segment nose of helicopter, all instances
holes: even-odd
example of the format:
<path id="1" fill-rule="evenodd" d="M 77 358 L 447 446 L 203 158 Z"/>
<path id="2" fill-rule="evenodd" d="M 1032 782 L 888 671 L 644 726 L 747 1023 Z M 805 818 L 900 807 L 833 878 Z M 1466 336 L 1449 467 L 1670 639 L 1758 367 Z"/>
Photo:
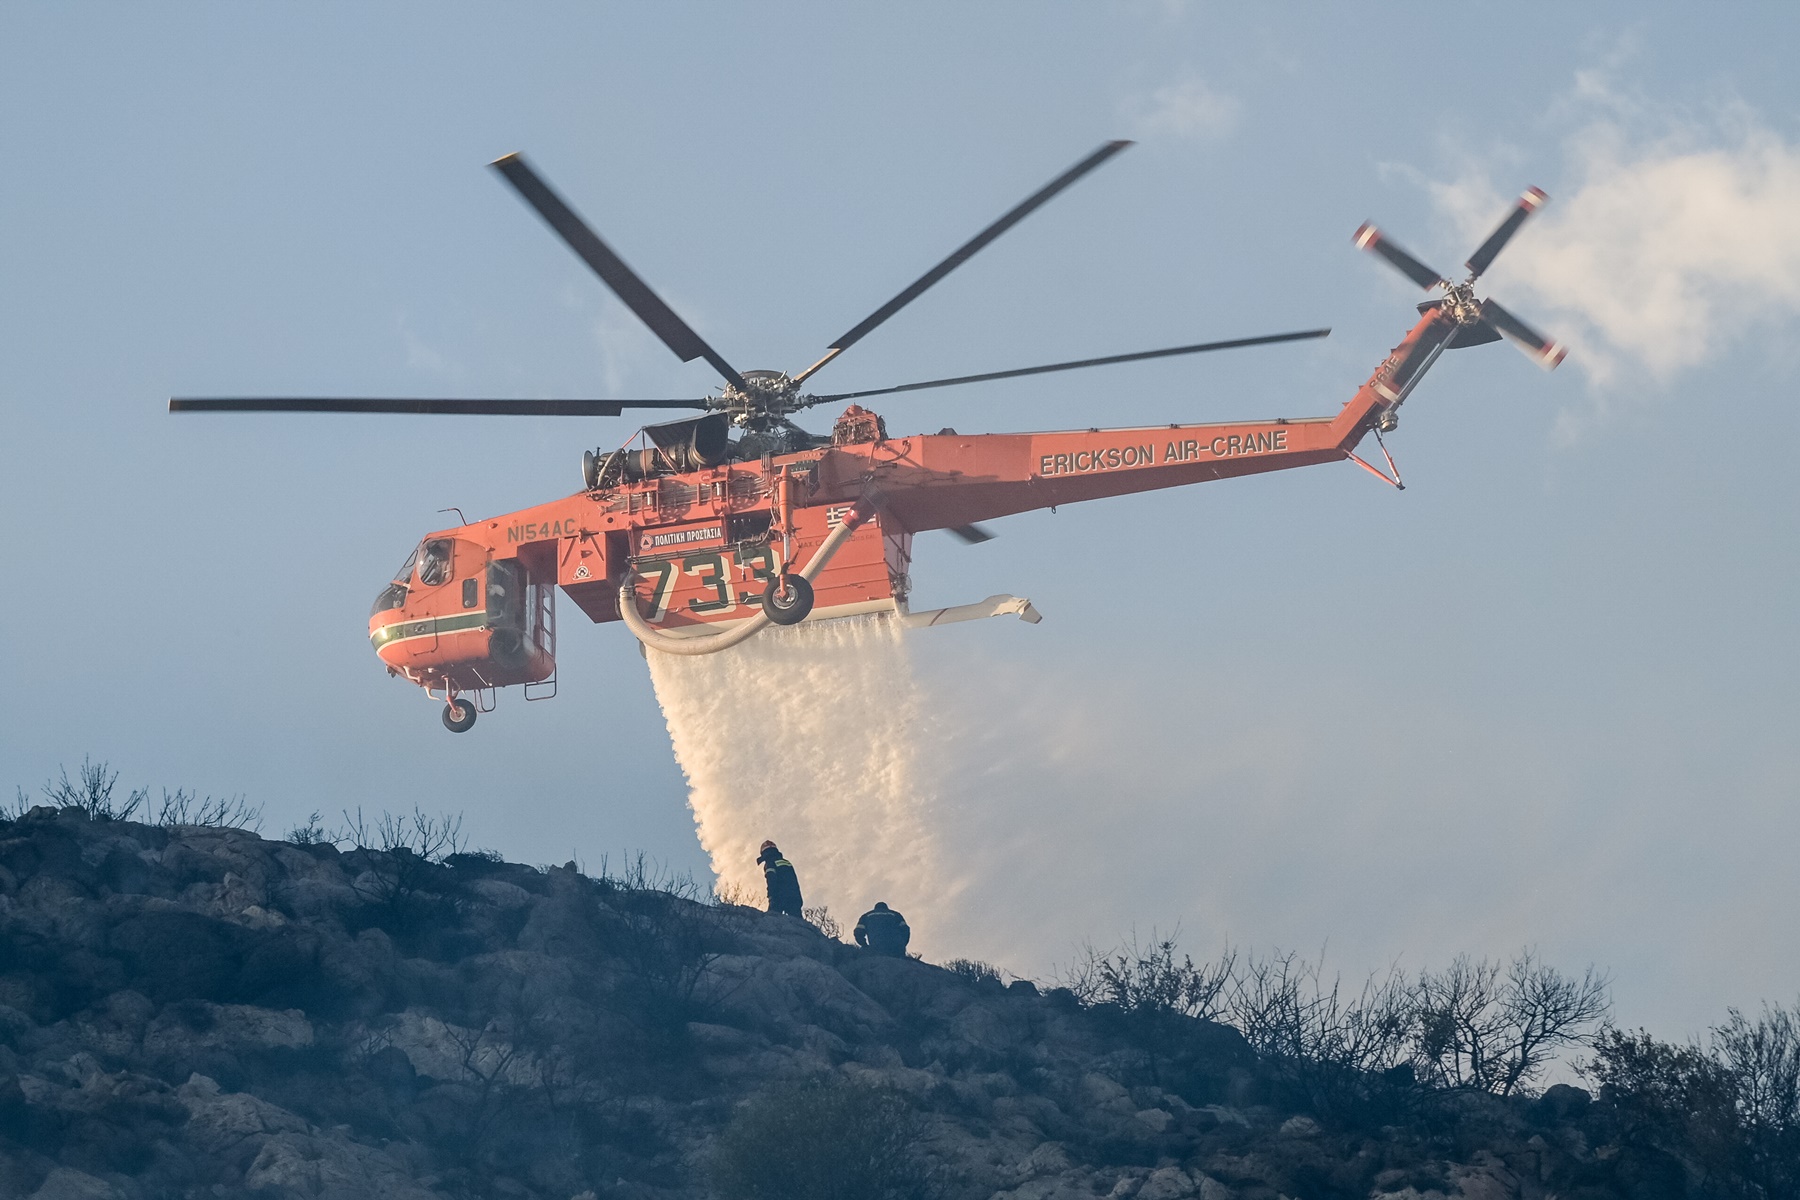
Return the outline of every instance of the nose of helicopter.
<path id="1" fill-rule="evenodd" d="M 371 608 L 370 615 L 372 620 L 386 613 L 403 608 L 407 594 L 406 586 L 402 582 L 395 581 L 386 585 L 377 596 Z"/>
<path id="2" fill-rule="evenodd" d="M 386 666 L 395 667 L 396 643 L 409 636 L 407 604 L 422 548 L 415 547 L 401 567 L 377 595 L 370 610 L 369 635 L 373 647 Z"/>
<path id="3" fill-rule="evenodd" d="M 371 645 L 384 664 L 391 668 L 397 665 L 398 643 L 409 636 L 407 607 L 408 589 L 404 581 L 389 582 L 377 596 L 371 609 L 369 627 Z"/>

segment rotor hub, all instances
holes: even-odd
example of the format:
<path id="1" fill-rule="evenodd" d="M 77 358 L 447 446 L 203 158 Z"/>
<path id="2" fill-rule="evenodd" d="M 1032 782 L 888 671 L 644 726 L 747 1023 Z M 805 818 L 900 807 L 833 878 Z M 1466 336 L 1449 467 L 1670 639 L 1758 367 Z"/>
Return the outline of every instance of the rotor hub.
<path id="1" fill-rule="evenodd" d="M 771 370 L 753 370 L 740 373 L 746 388 L 740 388 L 735 384 L 727 384 L 715 407 L 728 411 L 735 425 L 745 427 L 757 418 L 766 416 L 781 417 L 804 406 L 797 403 L 800 388 L 786 372 Z"/>
<path id="2" fill-rule="evenodd" d="M 1470 326 L 1476 324 L 1482 318 L 1482 304 L 1474 295 L 1473 278 L 1465 283 L 1452 285 L 1447 288 L 1443 306 L 1444 311 L 1454 319 L 1459 326 Z"/>

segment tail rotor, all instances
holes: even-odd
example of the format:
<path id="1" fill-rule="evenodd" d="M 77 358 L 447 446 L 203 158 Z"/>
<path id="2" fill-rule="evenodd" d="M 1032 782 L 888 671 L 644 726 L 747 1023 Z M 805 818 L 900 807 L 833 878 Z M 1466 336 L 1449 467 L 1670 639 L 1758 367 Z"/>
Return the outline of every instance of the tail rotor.
<path id="1" fill-rule="evenodd" d="M 1458 326 L 1444 344 L 1445 349 L 1463 348 L 1506 337 L 1544 369 L 1554 369 L 1566 356 L 1566 346 L 1547 338 L 1493 300 L 1476 298 L 1473 286 L 1528 218 L 1549 199 L 1541 189 L 1530 187 L 1519 197 L 1513 208 L 1464 264 L 1470 273 L 1462 283 L 1454 283 L 1400 247 L 1372 223 L 1365 223 L 1355 232 L 1354 245 L 1379 256 L 1425 291 L 1442 290 L 1444 296 L 1420 307 L 1440 307 Z"/>

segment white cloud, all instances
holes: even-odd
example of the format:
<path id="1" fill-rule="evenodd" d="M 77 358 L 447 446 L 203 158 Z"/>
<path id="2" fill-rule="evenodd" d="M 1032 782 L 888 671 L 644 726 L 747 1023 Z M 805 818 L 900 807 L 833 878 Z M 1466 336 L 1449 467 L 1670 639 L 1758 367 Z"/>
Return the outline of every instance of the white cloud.
<path id="1" fill-rule="evenodd" d="M 1147 97 L 1138 97 L 1127 106 L 1128 114 L 1142 132 L 1196 140 L 1223 137 L 1236 127 L 1240 106 L 1236 99 L 1213 88 L 1202 80 L 1192 77 L 1180 82 L 1159 88 Z"/>
<path id="2" fill-rule="evenodd" d="M 1591 118 L 1564 146 L 1568 174 L 1549 205 L 1497 262 L 1490 281 L 1510 306 L 1574 347 L 1570 362 L 1582 365 L 1599 388 L 1647 377 L 1660 383 L 1717 358 L 1746 338 L 1792 324 L 1800 314 L 1800 147 L 1743 111 L 1726 111 L 1701 121 L 1615 93 L 1601 75 L 1579 76 L 1571 105 Z M 1511 198 L 1478 169 L 1453 182 L 1431 186 L 1433 200 L 1475 245 Z"/>

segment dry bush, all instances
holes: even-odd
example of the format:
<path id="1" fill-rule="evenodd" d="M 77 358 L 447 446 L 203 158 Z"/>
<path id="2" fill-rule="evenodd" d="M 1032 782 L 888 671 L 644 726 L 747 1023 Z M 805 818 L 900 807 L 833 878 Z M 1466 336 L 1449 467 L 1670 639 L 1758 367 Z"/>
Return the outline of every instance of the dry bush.
<path id="1" fill-rule="evenodd" d="M 1625 1144 L 1675 1155 L 1708 1181 L 1709 1193 L 1772 1200 L 1800 1195 L 1800 1003 L 1792 1009 L 1766 1005 L 1755 1021 L 1732 1009 L 1726 1022 L 1712 1029 L 1709 1047 L 1660 1042 L 1641 1030 L 1632 1035 L 1608 1028 L 1595 1040 L 1595 1057 L 1579 1067 L 1597 1085 L 1619 1124 L 1616 1136 Z"/>
<path id="2" fill-rule="evenodd" d="M 1085 1004 L 1113 1004 L 1129 1014 L 1168 1014 L 1210 1020 L 1220 1013 L 1220 1001 L 1235 972 L 1236 954 L 1228 948 L 1217 961 L 1197 965 L 1188 954 L 1177 955 L 1176 937 L 1159 938 L 1153 930 L 1148 943 L 1140 943 L 1135 931 L 1128 940 L 1105 952 L 1085 943 L 1074 964 L 1059 980 Z"/>
<path id="3" fill-rule="evenodd" d="M 1585 1043 L 1609 1010 L 1606 977 L 1591 967 L 1579 978 L 1562 975 L 1527 949 L 1505 964 L 1461 955 L 1442 972 L 1423 971 L 1412 981 L 1392 967 L 1385 976 L 1371 976 L 1354 997 L 1344 994 L 1340 979 L 1325 980 L 1321 966 L 1288 953 L 1248 961 L 1233 978 L 1227 1018 L 1260 1054 L 1298 1066 L 1312 1087 L 1332 1088 L 1371 1074 L 1404 1069 L 1426 1085 L 1510 1095 L 1539 1078 L 1560 1050 Z"/>
<path id="4" fill-rule="evenodd" d="M 344 830 L 327 840 L 347 842 L 356 848 L 414 857 L 431 864 L 441 863 L 444 859 L 463 850 L 466 841 L 461 831 L 462 817 L 461 813 L 432 816 L 416 806 L 411 813 L 398 815 L 384 811 L 373 824 L 367 822 L 360 806 L 353 818 L 346 809 Z"/>
<path id="5" fill-rule="evenodd" d="M 1509 1095 L 1537 1079 L 1562 1048 L 1584 1043 L 1609 1012 L 1608 979 L 1591 966 L 1580 978 L 1566 976 L 1538 960 L 1534 951 L 1524 950 L 1506 964 L 1459 955 L 1442 973 L 1421 972 L 1415 990 L 1418 1027 L 1416 1065 L 1422 1079 L 1438 1085 Z"/>
<path id="6" fill-rule="evenodd" d="M 1728 1157 L 1737 1139 L 1734 1090 L 1725 1067 L 1697 1045 L 1681 1046 L 1658 1041 L 1640 1029 L 1635 1035 L 1607 1028 L 1594 1041 L 1594 1058 L 1578 1065 L 1577 1071 L 1600 1088 L 1620 1124 L 1619 1134 L 1627 1144 L 1687 1147 L 1705 1161 L 1716 1162 Z"/>
<path id="7" fill-rule="evenodd" d="M 248 804 L 244 797 L 218 798 L 200 795 L 178 788 L 174 793 L 164 792 L 155 824 L 166 827 L 194 827 L 260 830 L 262 813 L 261 806 Z"/>
<path id="8" fill-rule="evenodd" d="M 1384 976 L 1370 976 L 1356 994 L 1345 993 L 1340 977 L 1324 978 L 1322 957 L 1315 963 L 1292 953 L 1278 953 L 1265 958 L 1247 958 L 1231 978 L 1229 994 L 1223 1005 L 1223 1019 L 1239 1029 L 1289 1099 L 1323 1113 L 1346 1116 L 1379 1101 L 1388 1109 L 1398 1102 L 1395 1084 L 1410 1083 L 1410 1075 L 1393 1073 L 1411 1061 L 1416 1020 L 1415 996 L 1406 978 L 1393 968 Z"/>
<path id="9" fill-rule="evenodd" d="M 1800 1195 L 1800 1004 L 1791 1010 L 1765 1005 L 1761 1016 L 1753 1022 L 1733 1008 L 1726 1023 L 1713 1029 L 1712 1053 L 1729 1081 L 1742 1141 L 1742 1174 L 1767 1197 Z"/>
<path id="10" fill-rule="evenodd" d="M 288 831 L 285 840 L 298 846 L 310 846 L 334 841 L 333 836 L 324 829 L 321 823 L 321 813 L 316 810 L 310 814 L 306 824 L 294 827 Z"/>
<path id="11" fill-rule="evenodd" d="M 1326 978 L 1322 964 L 1291 953 L 1244 957 L 1228 948 L 1215 960 L 1198 964 L 1177 948 L 1176 938 L 1152 935 L 1147 943 L 1133 938 L 1104 953 L 1088 945 L 1060 980 L 1086 1005 L 1111 1004 L 1133 1018 L 1218 1020 L 1233 1026 L 1298 1099 L 1321 1110 L 1342 1109 L 1393 1095 L 1416 1081 L 1434 1087 L 1513 1095 L 1539 1078 L 1560 1050 L 1586 1043 L 1608 1012 L 1607 979 L 1591 967 L 1579 977 L 1564 976 L 1527 949 L 1506 963 L 1460 956 L 1446 970 L 1408 977 L 1394 967 L 1349 992 L 1337 976 Z M 1760 1041 L 1747 1034 L 1740 1040 L 1748 1056 L 1770 1061 L 1769 1034 Z"/>
<path id="12" fill-rule="evenodd" d="M 723 1200 L 929 1200 L 941 1192 L 919 1148 L 926 1127 L 920 1116 L 894 1092 L 828 1078 L 778 1085 L 743 1104 L 718 1137 L 707 1165 L 712 1186 Z"/>
<path id="13" fill-rule="evenodd" d="M 371 825 L 359 808 L 354 817 L 345 811 L 346 828 L 328 840 L 351 843 L 366 867 L 353 876 L 351 886 L 375 922 L 392 934 L 411 936 L 450 924 L 457 914 L 459 884 L 444 865 L 444 860 L 464 850 L 460 814 L 428 815 L 416 806 L 411 814 L 397 816 L 386 811 Z"/>
<path id="14" fill-rule="evenodd" d="M 72 781 L 66 767 L 60 768 L 58 779 L 47 781 L 42 790 L 43 801 L 54 808 L 78 810 L 94 821 L 126 821 L 141 813 L 149 817 L 150 789 L 133 788 L 122 799 L 115 796 L 119 773 L 103 761 L 96 763 L 86 756 Z M 217 798 L 180 788 L 173 792 L 163 789 L 161 802 L 149 823 L 164 827 L 190 827 L 260 829 L 261 807 L 249 804 L 243 797 Z M 17 790 L 16 807 L 0 810 L 0 819 L 17 819 L 31 809 L 30 799 L 22 789 Z"/>
<path id="15" fill-rule="evenodd" d="M 1003 979 L 1000 971 L 990 964 L 981 961 L 961 958 L 948 961 L 944 965 L 945 969 L 967 981 L 978 984 L 989 982 L 1002 983 Z"/>
<path id="16" fill-rule="evenodd" d="M 1712 1030 L 1714 1055 L 1733 1080 L 1737 1106 L 1748 1126 L 1776 1137 L 1800 1135 L 1800 1001 L 1793 1010 L 1765 1005 L 1761 1016 L 1753 1022 L 1736 1009 L 1728 1009 L 1728 1021 Z"/>
<path id="17" fill-rule="evenodd" d="M 624 854 L 616 871 L 609 856 L 603 854 L 596 877 L 605 889 L 632 894 L 652 894 L 677 897 L 689 901 L 704 902 L 705 891 L 690 872 L 677 872 L 667 864 L 638 851 Z"/>
<path id="18" fill-rule="evenodd" d="M 78 810 L 94 821 L 126 821 L 148 801 L 148 789 L 133 789 L 122 799 L 113 799 L 119 772 L 110 769 L 105 762 L 95 763 L 85 757 L 74 782 L 70 780 L 66 767 L 60 769 L 60 778 L 44 784 L 43 795 L 47 803 L 57 808 Z M 20 804 L 24 805 L 24 797 L 21 793 Z"/>
<path id="19" fill-rule="evenodd" d="M 603 856 L 596 885 L 617 918 L 606 925 L 606 948 L 623 970 L 625 990 L 619 997 L 632 1021 L 653 1040 L 666 1048 L 682 1038 L 687 1021 L 704 1019 L 712 1008 L 712 998 L 700 988 L 708 967 L 721 955 L 725 942 L 720 909 L 707 903 L 704 891 L 690 873 L 681 873 L 639 852 L 625 856 L 616 871 Z"/>
<path id="20" fill-rule="evenodd" d="M 1355 997 L 1345 995 L 1340 977 L 1324 980 L 1322 959 L 1315 963 L 1290 953 L 1248 959 L 1231 981 L 1231 993 L 1224 1007 L 1225 1017 L 1241 1031 L 1251 1046 L 1263 1055 L 1316 1063 L 1352 1072 L 1385 1071 L 1407 1058 L 1414 1020 L 1413 999 L 1405 979 L 1396 971 L 1369 978 Z"/>
<path id="21" fill-rule="evenodd" d="M 804 920 L 815 927 L 827 938 L 834 941 L 842 940 L 843 926 L 830 914 L 827 906 L 803 907 L 802 915 Z"/>
<path id="22" fill-rule="evenodd" d="M 757 898 L 749 890 L 734 882 L 721 880 L 715 885 L 713 894 L 714 902 L 721 906 L 757 907 Z"/>

